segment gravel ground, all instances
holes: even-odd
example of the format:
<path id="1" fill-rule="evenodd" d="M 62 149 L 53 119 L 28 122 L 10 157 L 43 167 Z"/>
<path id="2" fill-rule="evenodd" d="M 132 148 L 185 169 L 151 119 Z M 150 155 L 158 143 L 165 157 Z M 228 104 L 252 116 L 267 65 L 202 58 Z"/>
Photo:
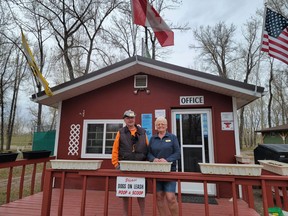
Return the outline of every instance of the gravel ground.
<path id="1" fill-rule="evenodd" d="M 261 189 L 255 189 L 253 190 L 254 194 L 254 201 L 255 209 L 261 216 L 264 215 L 262 200 L 262 194 Z"/>
<path id="2" fill-rule="evenodd" d="M 262 200 L 262 193 L 261 189 L 255 189 L 253 190 L 254 196 L 254 201 L 255 209 L 261 216 L 264 215 Z M 252 156 L 254 156 L 254 154 L 253 150 L 244 150 L 246 151 L 241 151 L 241 155 Z M 254 159 L 251 159 L 251 163 L 254 163 Z"/>
<path id="3" fill-rule="evenodd" d="M 262 216 L 264 215 L 263 205 L 262 194 L 262 190 L 259 188 L 255 189 L 254 187 L 253 191 L 254 195 L 254 200 L 255 210 Z M 250 156 L 254 156 L 253 150 L 248 150 L 246 151 L 241 151 L 241 154 L 244 155 Z M 288 216 L 288 212 L 283 211 L 284 216 Z M 252 161 L 252 163 L 254 163 L 254 159 L 250 161 Z"/>

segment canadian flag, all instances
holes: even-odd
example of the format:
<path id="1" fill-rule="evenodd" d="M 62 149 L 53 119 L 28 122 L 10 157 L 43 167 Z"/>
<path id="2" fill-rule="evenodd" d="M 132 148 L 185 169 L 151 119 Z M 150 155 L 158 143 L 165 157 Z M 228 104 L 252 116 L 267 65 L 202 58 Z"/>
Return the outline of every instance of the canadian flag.
<path id="1" fill-rule="evenodd" d="M 132 0 L 132 10 L 134 22 L 135 24 L 144 26 L 152 28 L 154 32 L 157 39 L 162 47 L 166 46 L 170 46 L 174 45 L 174 32 L 172 31 L 154 8 L 153 6 L 148 3 L 148 0 Z"/>

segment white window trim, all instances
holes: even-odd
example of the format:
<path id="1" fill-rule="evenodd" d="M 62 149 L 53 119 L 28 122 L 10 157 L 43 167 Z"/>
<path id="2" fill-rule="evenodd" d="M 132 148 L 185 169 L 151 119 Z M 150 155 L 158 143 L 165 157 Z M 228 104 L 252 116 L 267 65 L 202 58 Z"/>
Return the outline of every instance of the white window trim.
<path id="1" fill-rule="evenodd" d="M 86 149 L 87 131 L 88 125 L 91 124 L 101 124 L 101 123 L 105 124 L 109 123 L 113 123 L 117 124 L 122 123 L 124 128 L 124 124 L 125 124 L 123 119 L 113 119 L 115 120 L 108 119 L 94 120 L 88 119 L 90 120 L 84 120 L 83 122 L 83 126 L 82 135 L 83 133 L 82 140 L 81 157 L 82 158 L 96 158 L 111 159 L 111 154 L 104 154 L 94 153 L 96 154 L 89 153 L 85 153 Z M 106 139 L 105 134 L 104 132 L 104 139 Z M 106 133 L 106 129 L 105 127 L 105 131 Z"/>

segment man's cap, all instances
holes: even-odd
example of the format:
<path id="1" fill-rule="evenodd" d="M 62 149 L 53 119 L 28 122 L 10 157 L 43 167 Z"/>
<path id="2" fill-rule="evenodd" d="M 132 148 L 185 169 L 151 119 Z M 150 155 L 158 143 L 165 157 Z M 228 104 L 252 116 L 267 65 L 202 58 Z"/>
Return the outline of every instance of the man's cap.
<path id="1" fill-rule="evenodd" d="M 134 112 L 135 111 L 129 110 L 128 110 L 124 112 L 123 117 L 123 118 L 127 117 L 131 117 L 132 118 L 136 116 Z"/>

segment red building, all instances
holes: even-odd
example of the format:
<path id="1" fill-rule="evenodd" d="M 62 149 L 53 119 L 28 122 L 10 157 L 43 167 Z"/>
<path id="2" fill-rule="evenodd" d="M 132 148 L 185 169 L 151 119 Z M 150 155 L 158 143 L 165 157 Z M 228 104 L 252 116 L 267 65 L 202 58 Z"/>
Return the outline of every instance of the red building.
<path id="1" fill-rule="evenodd" d="M 154 127 L 155 118 L 159 115 L 163 115 L 167 117 L 169 131 L 177 135 L 181 146 L 182 157 L 178 164 L 178 170 L 188 172 L 199 172 L 198 162 L 217 163 L 235 163 L 235 155 L 240 153 L 237 114 L 238 109 L 262 96 L 264 88 L 233 80 L 223 78 L 203 72 L 193 70 L 138 56 L 134 56 L 125 60 L 52 88 L 53 96 L 49 97 L 43 92 L 32 96 L 33 101 L 44 105 L 57 107 L 59 111 L 58 125 L 55 146 L 55 154 L 58 159 L 103 159 L 102 168 L 113 168 L 111 164 L 111 153 L 113 141 L 117 131 L 124 123 L 122 117 L 124 111 L 130 109 L 136 112 L 136 122 L 146 129 L 149 136 L 155 132 Z M 202 188 L 195 185 L 192 192 L 188 184 L 182 186 L 184 192 L 202 193 Z M 216 194 L 215 188 L 212 184 L 208 193 Z"/>

